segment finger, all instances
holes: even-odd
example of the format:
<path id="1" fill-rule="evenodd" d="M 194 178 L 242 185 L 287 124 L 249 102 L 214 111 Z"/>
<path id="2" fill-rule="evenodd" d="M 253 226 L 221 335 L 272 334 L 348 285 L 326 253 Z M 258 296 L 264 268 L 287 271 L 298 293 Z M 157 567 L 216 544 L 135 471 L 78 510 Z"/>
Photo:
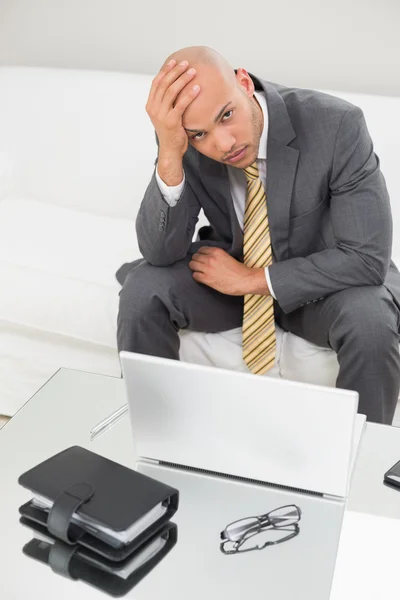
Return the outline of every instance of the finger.
<path id="1" fill-rule="evenodd" d="M 187 91 L 182 92 L 179 98 L 173 107 L 173 110 L 178 114 L 180 119 L 181 119 L 186 110 L 190 104 L 198 95 L 200 91 L 200 87 L 196 84 L 195 86 L 187 86 Z"/>
<path id="2" fill-rule="evenodd" d="M 197 262 L 204 263 L 202 264 L 208 263 L 208 259 L 206 255 L 204 254 L 197 253 L 192 256 L 192 260 L 193 260 Z"/>
<path id="3" fill-rule="evenodd" d="M 182 90 L 186 92 L 190 89 L 190 85 L 191 80 L 195 77 L 196 73 L 196 69 L 189 66 L 184 68 L 182 72 L 169 86 L 165 92 L 163 100 L 173 105 L 180 97 Z M 187 89 L 183 89 L 187 87 Z"/>
<path id="4" fill-rule="evenodd" d="M 197 253 L 206 254 L 210 254 L 214 252 L 215 252 L 216 249 L 212 247 L 206 246 L 202 247 L 200 247 L 197 251 Z"/>
<path id="5" fill-rule="evenodd" d="M 201 262 L 192 260 L 192 261 L 189 262 L 189 266 L 191 269 L 191 270 L 199 272 L 204 272 L 204 267 L 202 263 Z"/>
<path id="6" fill-rule="evenodd" d="M 176 60 L 172 58 L 172 60 L 164 64 L 157 75 L 153 80 L 149 94 L 147 104 L 149 105 L 153 104 L 155 95 L 158 88 L 160 82 L 166 74 L 170 72 L 174 68 L 176 64 Z"/>
<path id="7" fill-rule="evenodd" d="M 205 279 L 203 274 L 198 272 L 194 272 L 193 275 L 193 279 L 200 283 L 205 283 Z"/>
<path id="8" fill-rule="evenodd" d="M 154 99 L 155 104 L 158 105 L 165 103 L 169 110 L 172 108 L 178 94 L 183 88 L 194 76 L 194 72 L 189 73 L 190 69 L 186 61 L 184 61 L 185 65 L 181 63 L 177 65 L 163 77 L 160 81 L 155 94 Z"/>

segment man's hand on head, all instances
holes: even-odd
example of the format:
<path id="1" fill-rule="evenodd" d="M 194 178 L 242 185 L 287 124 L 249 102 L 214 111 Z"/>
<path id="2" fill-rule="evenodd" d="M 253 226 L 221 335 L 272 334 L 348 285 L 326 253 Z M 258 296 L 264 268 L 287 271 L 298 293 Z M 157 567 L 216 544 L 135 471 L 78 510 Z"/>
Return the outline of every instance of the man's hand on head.
<path id="1" fill-rule="evenodd" d="M 224 250 L 220 248 L 203 246 L 193 255 L 189 265 L 193 272 L 193 278 L 198 282 L 207 285 L 220 292 L 228 295 L 243 296 L 246 294 L 270 295 L 265 276 L 264 268 L 251 268 L 238 261 L 232 257 Z"/>

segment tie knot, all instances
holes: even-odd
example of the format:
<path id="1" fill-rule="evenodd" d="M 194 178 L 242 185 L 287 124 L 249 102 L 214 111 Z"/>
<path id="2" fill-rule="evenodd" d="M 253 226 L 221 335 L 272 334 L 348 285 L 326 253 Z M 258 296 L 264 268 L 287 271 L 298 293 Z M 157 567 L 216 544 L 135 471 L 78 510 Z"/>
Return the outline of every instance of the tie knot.
<path id="1" fill-rule="evenodd" d="M 243 170 L 246 176 L 248 182 L 259 178 L 259 173 L 256 161 Z"/>

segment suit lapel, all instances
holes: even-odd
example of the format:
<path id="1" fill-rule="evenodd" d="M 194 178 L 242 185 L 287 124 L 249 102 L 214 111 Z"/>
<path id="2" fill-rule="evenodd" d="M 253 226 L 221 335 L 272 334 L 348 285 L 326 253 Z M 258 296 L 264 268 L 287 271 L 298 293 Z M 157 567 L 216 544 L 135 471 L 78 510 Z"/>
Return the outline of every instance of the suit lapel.
<path id="1" fill-rule="evenodd" d="M 274 255 L 277 261 L 289 259 L 288 243 L 291 201 L 299 157 L 299 150 L 287 146 L 296 136 L 289 117 L 286 106 L 281 96 L 273 86 L 267 82 L 259 80 L 266 97 L 269 118 L 267 145 L 267 187 L 266 192 L 269 224 Z M 256 79 L 252 75 L 253 82 Z"/>
<path id="2" fill-rule="evenodd" d="M 297 150 L 290 148 L 273 138 L 269 138 L 267 145 L 267 187 L 266 191 L 267 201 L 268 219 L 270 230 L 272 246 L 276 261 L 288 260 L 289 256 L 288 238 L 289 234 L 290 210 L 294 181 L 298 163 L 299 153 Z"/>

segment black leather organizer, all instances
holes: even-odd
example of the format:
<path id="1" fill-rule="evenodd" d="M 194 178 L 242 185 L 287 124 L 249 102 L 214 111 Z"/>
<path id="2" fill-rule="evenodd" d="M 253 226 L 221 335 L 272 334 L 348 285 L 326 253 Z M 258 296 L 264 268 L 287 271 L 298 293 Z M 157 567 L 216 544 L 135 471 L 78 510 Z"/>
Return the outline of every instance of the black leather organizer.
<path id="1" fill-rule="evenodd" d="M 121 596 L 128 592 L 164 558 L 177 542 L 177 526 L 169 521 L 178 509 L 179 497 L 178 490 L 78 446 L 74 446 L 46 460 L 20 476 L 19 483 L 33 492 L 37 501 L 32 499 L 20 507 L 20 523 L 35 531 L 37 536 L 23 547 L 24 554 L 48 565 L 58 574 L 74 579 L 80 579 L 114 596 Z M 145 516 L 145 524 L 141 520 Z"/>

